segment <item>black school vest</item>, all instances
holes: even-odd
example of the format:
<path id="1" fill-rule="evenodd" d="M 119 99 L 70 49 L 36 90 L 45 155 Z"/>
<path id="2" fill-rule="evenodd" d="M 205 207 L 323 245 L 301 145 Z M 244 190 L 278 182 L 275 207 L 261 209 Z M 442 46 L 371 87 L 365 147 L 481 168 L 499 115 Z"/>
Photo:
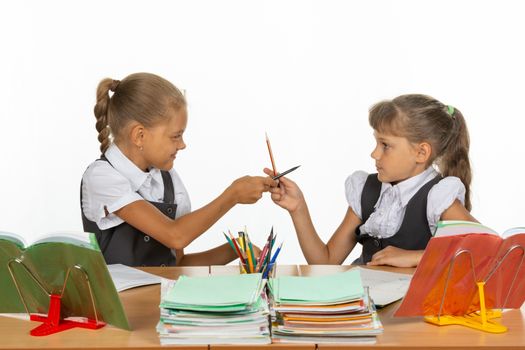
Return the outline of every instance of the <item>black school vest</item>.
<path id="1" fill-rule="evenodd" d="M 430 189 L 442 179 L 440 174 L 422 186 L 408 202 L 402 223 L 397 233 L 388 238 L 381 238 L 373 237 L 367 234 L 361 234 L 361 227 L 368 219 L 375 209 L 374 206 L 379 199 L 382 183 L 378 180 L 377 173 L 368 175 L 361 197 L 362 219 L 362 223 L 356 230 L 357 240 L 363 247 L 361 256 L 352 263 L 357 264 L 364 264 L 370 261 L 373 255 L 379 251 L 390 245 L 404 249 L 411 250 L 423 250 L 432 236 L 429 228 L 427 216 L 427 199 Z"/>
<path id="2" fill-rule="evenodd" d="M 99 245 L 107 264 L 114 264 L 118 263 L 130 266 L 173 266 L 177 263 L 175 257 L 169 248 L 125 222 L 117 226 L 105 230 L 101 230 L 96 223 L 87 219 L 82 209 L 82 184 L 81 186 L 80 198 L 82 219 L 84 231 L 95 233 Z M 156 202 L 149 202 L 171 219 L 175 218 L 177 206 L 174 202 L 174 188 L 171 176 L 168 171 L 161 171 L 164 187 L 164 197 L 162 203 Z M 106 161 L 111 164 L 103 155 L 99 161 Z"/>

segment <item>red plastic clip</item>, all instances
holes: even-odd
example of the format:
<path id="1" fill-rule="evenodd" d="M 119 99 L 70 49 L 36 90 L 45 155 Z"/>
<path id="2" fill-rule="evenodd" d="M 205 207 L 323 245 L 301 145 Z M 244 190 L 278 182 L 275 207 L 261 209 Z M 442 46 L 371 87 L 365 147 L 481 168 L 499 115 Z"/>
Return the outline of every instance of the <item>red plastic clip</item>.
<path id="1" fill-rule="evenodd" d="M 76 327 L 91 329 L 98 329 L 106 325 L 104 322 L 97 321 L 90 319 L 84 322 L 60 319 L 61 303 L 61 295 L 51 294 L 50 299 L 49 311 L 47 316 L 43 316 L 34 314 L 30 314 L 30 320 L 43 322 L 42 324 L 30 331 L 30 334 L 34 336 L 43 336 L 52 334 Z"/>

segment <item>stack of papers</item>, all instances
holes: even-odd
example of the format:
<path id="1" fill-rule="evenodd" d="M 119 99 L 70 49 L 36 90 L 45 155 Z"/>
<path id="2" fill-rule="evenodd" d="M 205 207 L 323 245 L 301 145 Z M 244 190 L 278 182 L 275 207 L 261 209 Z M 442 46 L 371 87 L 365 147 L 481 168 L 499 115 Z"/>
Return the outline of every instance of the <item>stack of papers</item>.
<path id="1" fill-rule="evenodd" d="M 181 276 L 176 282 L 169 285 L 161 297 L 161 314 L 157 329 L 162 345 L 191 344 L 270 344 L 270 340 L 268 300 L 264 291 L 264 282 L 260 273 L 220 276 L 193 277 Z"/>
<path id="2" fill-rule="evenodd" d="M 355 269 L 331 275 L 310 277 L 287 276 L 271 279 L 269 283 L 271 294 L 272 324 L 272 335 L 274 342 L 355 343 L 375 343 L 375 336 L 384 330 L 373 305 L 362 283 L 359 270 Z"/>

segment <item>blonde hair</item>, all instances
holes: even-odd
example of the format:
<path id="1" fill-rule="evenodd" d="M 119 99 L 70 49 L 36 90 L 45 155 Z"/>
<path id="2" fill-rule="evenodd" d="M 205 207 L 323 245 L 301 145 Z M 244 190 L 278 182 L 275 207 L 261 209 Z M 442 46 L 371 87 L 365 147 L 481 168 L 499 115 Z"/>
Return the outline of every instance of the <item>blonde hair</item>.
<path id="1" fill-rule="evenodd" d="M 176 111 L 186 107 L 186 101 L 182 93 L 171 83 L 162 77 L 149 73 L 136 73 L 128 76 L 121 81 L 108 78 L 102 80 L 97 87 L 96 96 L 97 100 L 94 111 L 101 153 L 105 152 L 113 140 L 118 140 L 126 126 L 132 121 L 136 121 L 147 127 L 155 125 L 168 117 L 170 110 Z M 111 97 L 109 91 L 113 92 Z"/>
<path id="2" fill-rule="evenodd" d="M 373 106 L 369 112 L 369 123 L 374 130 L 396 136 L 405 137 L 412 143 L 428 142 L 432 146 L 432 151 L 428 166 L 435 163 L 443 176 L 456 176 L 462 181 L 466 189 L 465 206 L 467 210 L 471 211 L 470 188 L 472 175 L 469 157 L 469 149 L 470 141 L 466 122 L 461 112 L 456 108 L 448 106 L 429 96 L 418 94 L 400 95 L 392 100 L 381 101 Z"/>

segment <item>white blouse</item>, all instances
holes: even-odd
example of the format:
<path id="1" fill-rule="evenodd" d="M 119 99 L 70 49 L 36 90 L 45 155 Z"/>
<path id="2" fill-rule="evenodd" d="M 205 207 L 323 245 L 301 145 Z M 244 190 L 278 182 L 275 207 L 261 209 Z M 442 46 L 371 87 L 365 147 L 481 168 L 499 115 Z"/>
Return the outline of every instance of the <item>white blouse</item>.
<path id="1" fill-rule="evenodd" d="M 394 185 L 387 183 L 382 183 L 379 199 L 374 206 L 375 210 L 361 228 L 361 232 L 379 238 L 389 238 L 398 232 L 403 220 L 408 202 L 424 184 L 436 177 L 439 173 L 431 166 L 422 173 Z M 464 205 L 465 193 L 465 187 L 459 178 L 450 176 L 442 179 L 430 189 L 427 199 L 427 215 L 430 231 L 433 235 L 442 213 L 451 206 L 456 198 Z M 349 205 L 357 216 L 362 220 L 361 196 L 368 174 L 363 171 L 356 171 L 345 180 L 346 197 Z"/>
<path id="2" fill-rule="evenodd" d="M 103 230 L 120 225 L 124 221 L 113 213 L 134 201 L 143 200 L 162 203 L 164 195 L 164 186 L 160 169 L 152 168 L 146 173 L 139 168 L 121 152 L 117 145 L 111 144 L 105 153 L 105 156 L 111 164 L 105 161 L 95 161 L 86 170 L 82 179 L 82 209 L 87 219 L 94 222 Z M 177 205 L 176 218 L 191 212 L 191 203 L 186 188 L 174 168 L 169 171 L 173 181 L 175 196 L 174 201 Z M 110 213 L 106 217 L 104 207 Z"/>

